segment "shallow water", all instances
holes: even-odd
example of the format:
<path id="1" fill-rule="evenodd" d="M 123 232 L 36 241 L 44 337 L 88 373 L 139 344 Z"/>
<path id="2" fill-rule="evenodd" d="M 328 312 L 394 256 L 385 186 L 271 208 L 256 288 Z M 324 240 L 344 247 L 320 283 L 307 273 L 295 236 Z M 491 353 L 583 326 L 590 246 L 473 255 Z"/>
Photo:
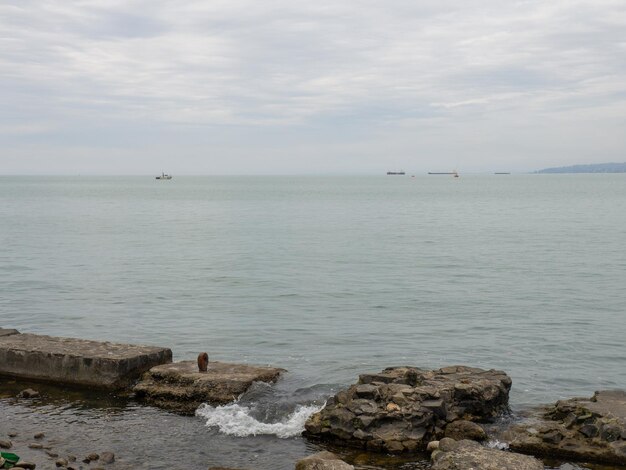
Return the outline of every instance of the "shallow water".
<path id="1" fill-rule="evenodd" d="M 284 431 L 296 427 L 298 406 L 318 406 L 339 387 L 354 382 L 359 373 L 401 364 L 435 367 L 459 363 L 506 370 L 513 378 L 511 401 L 514 410 L 575 395 L 589 395 L 600 388 L 626 388 L 625 312 L 626 258 L 626 175 L 489 175 L 460 177 L 178 177 L 166 182 L 147 177 L 0 177 L 0 326 L 38 333 L 170 346 L 177 359 L 193 358 L 200 351 L 208 351 L 212 359 L 277 365 L 290 371 L 271 391 L 254 391 L 248 399 L 248 409 L 210 410 L 205 418 L 185 418 L 127 404 L 111 413 L 111 421 L 97 424 L 110 408 L 64 406 L 44 413 L 51 422 L 111 426 L 112 448 L 131 439 L 138 452 L 153 455 L 163 443 L 138 423 L 149 423 L 179 446 L 190 440 L 202 442 L 204 462 L 262 468 L 292 468 L 295 457 L 310 453 L 312 445 L 296 437 L 281 439 L 274 435 L 236 437 L 225 432 Z M 0 411 L 18 422 L 33 420 L 22 405 L 0 401 Z M 205 427 L 206 419 L 221 426 Z"/>

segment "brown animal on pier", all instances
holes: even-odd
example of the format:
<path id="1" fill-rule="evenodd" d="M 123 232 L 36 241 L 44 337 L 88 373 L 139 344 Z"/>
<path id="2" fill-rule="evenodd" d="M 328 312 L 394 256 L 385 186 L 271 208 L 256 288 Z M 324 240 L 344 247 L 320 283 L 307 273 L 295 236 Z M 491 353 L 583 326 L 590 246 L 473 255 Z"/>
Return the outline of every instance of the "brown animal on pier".
<path id="1" fill-rule="evenodd" d="M 198 359 L 197 359 L 199 371 L 202 372 L 206 372 L 209 360 L 209 355 L 205 352 L 198 354 Z"/>

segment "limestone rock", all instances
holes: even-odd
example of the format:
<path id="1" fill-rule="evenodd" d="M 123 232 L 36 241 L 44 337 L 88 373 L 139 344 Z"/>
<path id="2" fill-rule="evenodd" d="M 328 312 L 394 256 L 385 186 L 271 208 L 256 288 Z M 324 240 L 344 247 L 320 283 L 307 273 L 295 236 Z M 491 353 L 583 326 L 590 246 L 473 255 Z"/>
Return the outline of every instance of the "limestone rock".
<path id="1" fill-rule="evenodd" d="M 553 406 L 543 410 L 542 415 L 531 424 L 523 424 L 512 428 L 511 432 L 513 436 L 510 443 L 510 448 L 519 452 L 582 461 L 626 465 L 626 391 L 598 391 L 590 399 L 580 398 L 559 401 Z"/>
<path id="2" fill-rule="evenodd" d="M 502 371 L 480 369 L 461 366 L 453 366 L 431 371 L 410 367 L 387 368 L 382 373 L 361 375 L 357 384 L 341 391 L 331 398 L 324 409 L 310 417 L 305 426 L 305 436 L 332 441 L 351 446 L 394 453 L 424 450 L 428 442 L 442 438 L 449 423 L 462 419 L 469 421 L 487 421 L 508 408 L 508 395 L 512 380 Z"/>
<path id="3" fill-rule="evenodd" d="M 254 366 L 242 364 L 233 364 L 213 361 L 208 364 L 206 372 L 198 372 L 197 361 L 183 361 L 154 367 L 144 374 L 143 378 L 134 388 L 136 396 L 150 404 L 191 416 L 201 404 L 206 403 L 214 406 L 227 404 L 235 400 L 251 386 L 255 381 L 268 382 L 275 382 L 284 370 L 278 368 Z"/>
<path id="4" fill-rule="evenodd" d="M 335 454 L 331 452 L 324 451 L 311 455 L 300 460 L 296 464 L 295 470 L 354 470 L 353 466 L 348 464 L 342 460 Z"/>
<path id="5" fill-rule="evenodd" d="M 433 465 L 431 470 L 543 470 L 544 466 L 540 461 L 532 457 L 501 450 L 487 448 L 474 441 L 468 440 L 455 441 L 451 439 L 445 438 L 440 443 L 439 450 L 434 451 L 432 455 Z"/>

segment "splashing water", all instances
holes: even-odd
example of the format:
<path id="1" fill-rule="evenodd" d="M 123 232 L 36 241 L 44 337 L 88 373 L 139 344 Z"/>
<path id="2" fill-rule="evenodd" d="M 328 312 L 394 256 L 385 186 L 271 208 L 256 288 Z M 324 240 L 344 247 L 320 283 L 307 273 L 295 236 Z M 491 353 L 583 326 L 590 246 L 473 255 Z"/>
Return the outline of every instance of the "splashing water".
<path id="1" fill-rule="evenodd" d="M 237 404 L 233 404 L 215 407 L 204 404 L 196 411 L 196 415 L 205 418 L 207 427 L 217 427 L 221 433 L 234 436 L 241 437 L 266 434 L 275 435 L 280 438 L 287 438 L 300 435 L 304 429 L 305 422 L 312 414 L 322 409 L 324 405 L 301 405 L 279 422 L 273 423 L 261 422 L 252 416 L 250 408 Z"/>
<path id="2" fill-rule="evenodd" d="M 486 443 L 486 447 L 496 449 L 503 450 L 507 450 L 509 447 L 507 443 L 506 442 L 502 442 L 496 439 L 492 440 L 491 440 Z"/>

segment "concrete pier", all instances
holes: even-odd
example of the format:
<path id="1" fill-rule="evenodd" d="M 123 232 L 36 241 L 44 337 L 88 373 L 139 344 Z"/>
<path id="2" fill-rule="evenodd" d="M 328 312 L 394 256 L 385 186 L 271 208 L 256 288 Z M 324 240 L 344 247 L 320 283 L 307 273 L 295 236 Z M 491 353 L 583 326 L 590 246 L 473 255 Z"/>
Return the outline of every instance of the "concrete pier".
<path id="1" fill-rule="evenodd" d="M 113 343 L 78 339 L 28 334 L 21 334 L 14 330 L 0 329 L 0 375 L 17 378 L 80 386 L 113 389 L 125 387 L 147 370 L 157 365 L 165 364 L 172 361 L 172 351 L 167 348 Z"/>

